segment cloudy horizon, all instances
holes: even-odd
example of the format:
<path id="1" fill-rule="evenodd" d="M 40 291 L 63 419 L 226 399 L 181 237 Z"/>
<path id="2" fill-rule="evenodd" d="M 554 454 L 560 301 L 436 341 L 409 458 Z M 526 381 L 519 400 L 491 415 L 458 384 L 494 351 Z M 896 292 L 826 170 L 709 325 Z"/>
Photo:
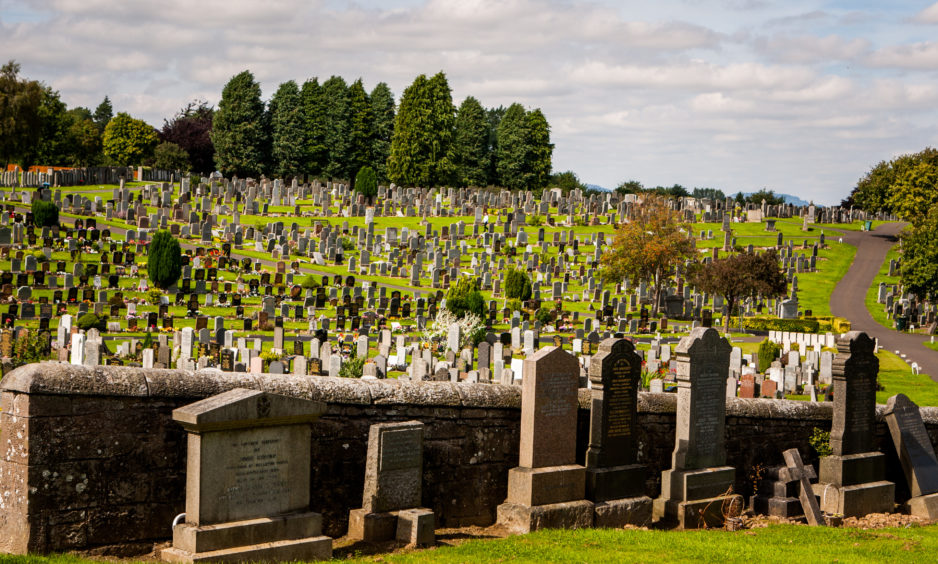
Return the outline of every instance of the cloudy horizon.
<path id="1" fill-rule="evenodd" d="M 574 170 L 582 181 L 611 188 L 631 178 L 651 186 L 717 187 L 728 194 L 765 188 L 826 204 L 837 204 L 872 166 L 884 159 L 938 145 L 938 40 L 938 3 L 897 1 L 888 3 L 794 0 L 779 4 L 755 0 L 688 0 L 655 3 L 584 2 L 516 0 L 368 0 L 359 2 L 272 0 L 263 3 L 232 0 L 141 2 L 105 0 L 0 0 L 0 30 L 5 38 L 2 59 L 20 62 L 23 77 L 40 80 L 59 91 L 65 104 L 93 108 L 107 95 L 115 107 L 157 127 L 195 98 L 217 104 L 223 86 L 236 72 L 252 70 L 268 100 L 282 81 L 341 75 L 349 82 L 361 77 L 368 91 L 379 82 L 389 83 L 396 100 L 417 75 L 446 72 L 456 105 L 471 94 L 488 108 L 518 102 L 529 108 L 540 107 L 551 124 L 555 171 Z"/>

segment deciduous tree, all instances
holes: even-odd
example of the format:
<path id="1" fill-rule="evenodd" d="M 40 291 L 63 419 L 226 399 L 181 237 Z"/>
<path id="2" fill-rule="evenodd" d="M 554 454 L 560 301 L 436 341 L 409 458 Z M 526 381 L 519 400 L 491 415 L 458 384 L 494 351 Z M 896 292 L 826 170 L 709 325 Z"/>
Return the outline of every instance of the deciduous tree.
<path id="1" fill-rule="evenodd" d="M 103 140 L 103 147 L 104 155 L 114 163 L 120 166 L 132 166 L 142 164 L 145 159 L 152 155 L 158 140 L 155 129 L 143 121 L 136 119 L 125 113 L 121 112 L 111 119 L 105 129 Z"/>
<path id="2" fill-rule="evenodd" d="M 43 95 L 41 86 L 38 82 L 19 78 L 20 65 L 12 60 L 0 67 L 0 159 L 3 165 L 20 161 L 38 141 L 40 132 L 40 115 L 39 110 Z"/>
<path id="3" fill-rule="evenodd" d="M 708 264 L 698 265 L 691 277 L 692 283 L 699 289 L 710 294 L 717 294 L 722 296 L 726 302 L 727 313 L 724 317 L 724 331 L 729 332 L 730 319 L 741 298 L 759 295 L 766 297 L 775 297 L 786 294 L 787 280 L 779 265 L 779 258 L 774 248 L 761 253 L 754 253 L 745 252 L 714 260 Z"/>
<path id="4" fill-rule="evenodd" d="M 215 169 L 214 156 L 215 150 L 212 142 L 211 135 L 215 110 L 204 101 L 194 100 L 176 114 L 171 121 L 164 120 L 164 124 L 160 133 L 161 140 L 174 143 L 186 151 L 189 157 L 190 170 L 207 174 Z"/>
<path id="5" fill-rule="evenodd" d="M 189 157 L 186 151 L 177 144 L 170 142 L 163 142 L 158 145 L 154 151 L 154 167 L 166 170 L 179 170 L 184 171 L 188 169 L 189 163 Z"/>
<path id="6" fill-rule="evenodd" d="M 644 282 L 651 284 L 653 291 L 652 314 L 657 315 L 662 289 L 665 282 L 673 276 L 676 266 L 695 255 L 695 244 L 678 212 L 669 208 L 667 200 L 656 196 L 648 195 L 634 213 L 632 220 L 620 226 L 616 231 L 611 246 L 601 257 L 601 278 L 607 283 L 617 283 L 627 279 L 633 284 Z"/>
<path id="7" fill-rule="evenodd" d="M 912 293 L 922 300 L 929 299 L 938 299 L 938 205 L 933 204 L 919 222 L 908 227 L 900 234 L 902 245 L 902 256 L 900 264 L 900 277 L 905 290 Z"/>

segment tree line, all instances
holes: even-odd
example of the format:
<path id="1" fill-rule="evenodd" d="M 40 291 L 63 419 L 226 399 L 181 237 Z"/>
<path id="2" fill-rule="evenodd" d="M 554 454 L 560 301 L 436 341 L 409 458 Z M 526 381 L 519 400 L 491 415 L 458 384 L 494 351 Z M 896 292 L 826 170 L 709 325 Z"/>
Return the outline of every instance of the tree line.
<path id="1" fill-rule="evenodd" d="M 292 80 L 282 83 L 266 103 L 259 84 L 249 70 L 235 75 L 225 85 L 217 109 L 200 100 L 189 103 L 158 129 L 122 111 L 116 114 L 107 96 L 94 111 L 82 107 L 68 108 L 51 87 L 19 76 L 20 66 L 12 60 L 0 69 L 0 158 L 5 163 L 16 163 L 25 168 L 35 164 L 55 166 L 144 165 L 206 173 L 217 169 L 227 175 L 323 178 L 353 181 L 362 167 L 372 167 L 379 182 L 411 186 L 502 186 L 512 189 L 540 189 L 552 182 L 568 188 L 585 188 L 571 171 L 551 176 L 550 126 L 540 109 L 527 110 L 518 103 L 488 109 L 470 95 L 456 108 L 445 74 L 420 75 L 404 90 L 398 105 L 388 85 L 382 82 L 367 92 L 360 78 L 350 84 L 337 75 L 322 82 L 313 77 L 301 85 Z"/>
<path id="2" fill-rule="evenodd" d="M 260 86 L 250 71 L 242 71 L 225 85 L 212 129 L 216 167 L 225 174 L 248 175 L 267 173 L 283 177 L 299 176 L 353 180 L 359 170 L 367 166 L 374 170 L 379 182 L 392 182 L 406 186 L 476 186 L 499 185 L 514 189 L 539 189 L 547 185 L 551 177 L 550 126 L 540 109 L 528 110 L 516 103 L 506 108 L 484 108 L 476 98 L 469 96 L 456 108 L 444 72 L 432 76 L 420 75 L 404 91 L 397 107 L 391 89 L 382 81 L 367 93 L 360 78 L 349 85 L 342 77 L 333 76 L 321 83 L 315 77 L 299 85 L 293 80 L 282 83 L 266 105 L 263 101 Z"/>

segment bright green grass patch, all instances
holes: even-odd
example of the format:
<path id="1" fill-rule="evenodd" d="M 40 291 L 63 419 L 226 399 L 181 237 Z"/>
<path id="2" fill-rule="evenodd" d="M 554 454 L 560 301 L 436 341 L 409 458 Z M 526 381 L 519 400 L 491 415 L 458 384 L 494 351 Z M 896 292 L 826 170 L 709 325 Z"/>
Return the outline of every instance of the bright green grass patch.
<path id="1" fill-rule="evenodd" d="M 830 298 L 834 288 L 846 273 L 852 263 L 856 253 L 856 248 L 850 245 L 835 242 L 830 242 L 829 248 L 818 250 L 817 272 L 797 274 L 799 306 L 801 310 L 811 310 L 814 316 L 830 316 Z"/>
<path id="2" fill-rule="evenodd" d="M 938 547 L 938 526 L 868 531 L 784 525 L 731 533 L 723 531 L 662 531 L 585 529 L 570 531 L 549 530 L 497 540 L 474 540 L 455 547 L 443 547 L 428 551 L 373 556 L 350 562 L 381 562 L 403 563 L 426 562 L 452 563 L 473 562 L 659 562 L 784 563 L 801 561 L 812 562 L 920 562 L 928 560 Z"/>
<path id="3" fill-rule="evenodd" d="M 934 350 L 938 350 L 938 343 L 934 342 L 927 341 L 923 343 L 923 345 Z"/>
<path id="4" fill-rule="evenodd" d="M 899 276 L 888 277 L 889 269 L 889 261 L 900 258 L 897 248 L 894 246 L 887 254 L 881 267 L 878 273 L 874 278 L 869 288 L 865 297 L 865 304 L 867 309 L 875 321 L 881 325 L 890 329 L 894 328 L 894 323 L 887 315 L 885 309 L 885 305 L 877 302 L 879 284 L 884 283 L 888 285 L 899 284 Z"/>
<path id="5" fill-rule="evenodd" d="M 345 562 L 434 563 L 496 562 L 588 562 L 693 563 L 706 562 L 739 563 L 841 562 L 852 563 L 904 562 L 914 563 L 931 561 L 938 547 L 938 526 L 866 530 L 785 525 L 773 525 L 765 528 L 728 532 L 720 530 L 686 531 L 588 529 L 571 531 L 548 530 L 500 539 L 472 540 L 459 545 L 392 554 L 382 554 L 345 560 Z M 46 556 L 3 556 L 2 562 L 12 564 L 90 564 L 95 561 L 68 555 Z"/>
<path id="6" fill-rule="evenodd" d="M 877 382 L 884 390 L 876 392 L 876 401 L 880 404 L 885 404 L 890 396 L 903 393 L 920 406 L 938 406 L 938 383 L 934 382 L 929 376 L 923 374 L 913 375 L 910 366 L 898 356 L 882 349 L 877 355 L 880 361 L 880 368 Z"/>

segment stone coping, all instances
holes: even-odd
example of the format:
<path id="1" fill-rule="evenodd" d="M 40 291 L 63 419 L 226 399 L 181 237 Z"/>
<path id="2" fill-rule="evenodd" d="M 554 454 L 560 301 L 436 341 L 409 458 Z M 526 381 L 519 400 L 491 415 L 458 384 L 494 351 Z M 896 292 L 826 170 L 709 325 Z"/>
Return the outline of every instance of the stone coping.
<path id="1" fill-rule="evenodd" d="M 365 380 L 325 377 L 221 372 L 213 369 L 196 371 L 110 366 L 87 367 L 61 362 L 47 361 L 22 366 L 9 373 L 0 384 L 0 391 L 47 395 L 104 396 L 201 399 L 237 388 L 245 388 L 342 405 L 404 405 L 444 407 L 521 409 L 521 386 L 440 382 L 418 382 L 391 380 Z M 728 398 L 726 413 L 729 417 L 831 421 L 834 404 L 784 400 Z M 644 413 L 672 414 L 676 412 L 677 394 L 640 392 L 637 411 Z M 921 411 L 924 422 L 938 425 L 938 407 L 923 407 Z M 590 389 L 579 389 L 579 408 L 588 409 L 590 405 Z M 885 406 L 877 406 L 877 419 L 882 420 Z"/>

